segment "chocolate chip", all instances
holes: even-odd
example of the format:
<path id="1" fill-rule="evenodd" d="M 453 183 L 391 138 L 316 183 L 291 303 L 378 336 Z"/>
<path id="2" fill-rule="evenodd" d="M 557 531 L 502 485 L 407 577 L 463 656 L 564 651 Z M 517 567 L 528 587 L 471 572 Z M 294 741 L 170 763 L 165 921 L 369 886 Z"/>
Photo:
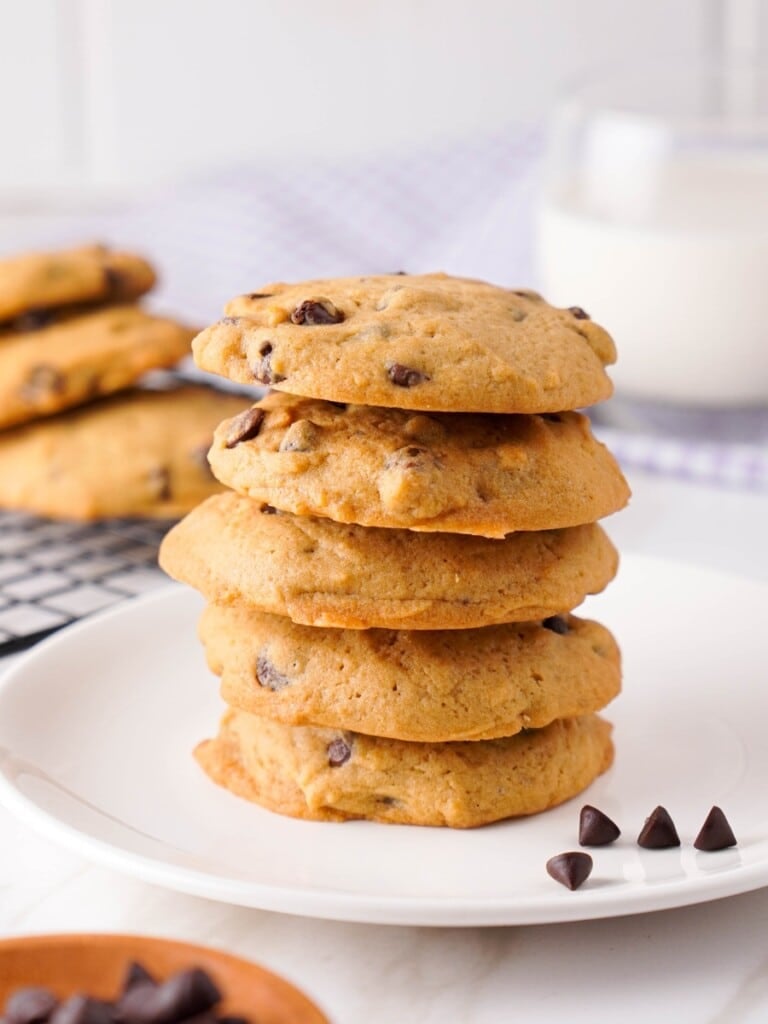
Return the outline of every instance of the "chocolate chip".
<path id="1" fill-rule="evenodd" d="M 415 369 L 410 368 L 398 363 L 394 363 L 387 366 L 387 374 L 391 382 L 396 386 L 408 388 L 415 386 L 425 381 L 431 380 L 429 376 Z"/>
<path id="2" fill-rule="evenodd" d="M 10 328 L 15 331 L 22 332 L 30 331 L 40 329 L 51 323 L 55 315 L 53 311 L 48 309 L 32 309 L 17 317 L 9 324 Z"/>
<path id="3" fill-rule="evenodd" d="M 637 840 L 639 846 L 650 849 L 660 849 L 680 846 L 680 840 L 675 826 L 667 810 L 662 806 L 657 806 L 646 820 Z"/>
<path id="4" fill-rule="evenodd" d="M 171 479 L 170 469 L 166 466 L 158 466 L 152 468 L 147 476 L 154 495 L 155 499 L 159 501 L 166 501 L 170 500 L 172 496 Z"/>
<path id="5" fill-rule="evenodd" d="M 546 864 L 546 870 L 553 879 L 571 890 L 579 888 L 591 874 L 593 866 L 593 861 L 590 855 L 582 852 L 564 852 L 549 859 Z"/>
<path id="6" fill-rule="evenodd" d="M 318 438 L 318 428 L 310 421 L 302 419 L 295 422 L 288 428 L 281 441 L 279 447 L 279 452 L 308 452 L 314 448 Z"/>
<path id="7" fill-rule="evenodd" d="M 386 459 L 384 465 L 385 470 L 394 468 L 403 469 L 420 468 L 436 461 L 432 455 L 424 448 L 416 446 L 408 446 L 399 449 L 391 453 Z"/>
<path id="8" fill-rule="evenodd" d="M 729 823 L 724 813 L 720 807 L 713 805 L 693 844 L 696 849 L 707 852 L 712 852 L 728 848 L 737 845 L 737 841 Z"/>
<path id="9" fill-rule="evenodd" d="M 251 300 L 258 300 L 273 297 L 274 293 L 266 293 L 252 292 L 254 293 L 249 293 L 248 298 Z"/>
<path id="10" fill-rule="evenodd" d="M 259 684 L 263 687 L 272 691 L 278 691 L 284 688 L 290 684 L 289 678 L 278 671 L 265 654 L 261 653 L 257 658 L 256 671 L 256 677 Z"/>
<path id="11" fill-rule="evenodd" d="M 584 805 L 580 812 L 579 835 L 579 843 L 583 846 L 603 846 L 614 842 L 621 834 L 617 825 L 603 812 L 591 805 Z"/>
<path id="12" fill-rule="evenodd" d="M 565 635 L 570 632 L 570 628 L 566 619 L 562 616 L 557 615 L 546 618 L 542 623 L 543 627 L 560 635 Z"/>
<path id="13" fill-rule="evenodd" d="M 225 439 L 225 447 L 230 450 L 240 443 L 254 438 L 259 434 L 265 415 L 264 410 L 254 406 L 235 416 L 230 423 Z"/>
<path id="14" fill-rule="evenodd" d="M 278 514 L 278 510 L 274 507 L 268 504 L 261 505 L 260 511 L 262 514 L 269 515 L 274 515 Z"/>
<path id="15" fill-rule="evenodd" d="M 138 984 L 157 984 L 155 979 L 145 967 L 140 963 L 136 961 L 131 961 L 126 969 L 121 990 L 123 994 Z"/>
<path id="16" fill-rule="evenodd" d="M 56 997 L 48 990 L 42 987 L 25 987 L 15 991 L 7 1001 L 4 1010 L 4 1015 L 8 1024 L 41 1024 L 46 1021 L 58 1004 Z"/>
<path id="17" fill-rule="evenodd" d="M 205 1013 L 221 1000 L 221 993 L 209 975 L 199 967 L 177 973 L 161 985 L 147 983 L 138 984 L 128 991 L 118 1004 L 117 1011 L 122 1024 L 169 1024 Z"/>
<path id="18" fill-rule="evenodd" d="M 590 318 L 589 314 L 585 310 L 580 307 L 576 306 L 568 307 L 568 311 L 577 319 L 585 320 L 589 320 Z"/>
<path id="19" fill-rule="evenodd" d="M 261 383 L 271 385 L 285 380 L 286 378 L 272 369 L 271 362 L 273 347 L 270 342 L 266 342 L 259 348 L 260 361 L 254 366 L 250 366 L 255 379 Z"/>
<path id="20" fill-rule="evenodd" d="M 27 376 L 21 391 L 23 398 L 28 401 L 37 401 L 42 397 L 53 394 L 59 394 L 64 391 L 66 382 L 64 377 L 56 368 L 46 364 L 42 364 L 33 368 Z"/>
<path id="21" fill-rule="evenodd" d="M 314 298 L 304 301 L 294 309 L 291 315 L 291 322 L 297 325 L 324 325 L 341 323 L 345 318 L 344 313 L 335 306 L 328 298 Z"/>
<path id="22" fill-rule="evenodd" d="M 333 767 L 337 767 L 342 765 L 348 761 L 351 755 L 351 747 L 341 738 L 337 738 L 330 743 L 327 748 L 328 762 L 329 766 Z"/>
<path id="23" fill-rule="evenodd" d="M 58 1006 L 49 1019 L 50 1024 L 114 1024 L 113 1018 L 107 1005 L 103 1002 L 84 995 L 74 995 Z"/>
<path id="24" fill-rule="evenodd" d="M 131 280 L 129 275 L 113 267 L 104 267 L 104 274 L 107 297 L 111 299 L 118 298 L 131 293 Z"/>

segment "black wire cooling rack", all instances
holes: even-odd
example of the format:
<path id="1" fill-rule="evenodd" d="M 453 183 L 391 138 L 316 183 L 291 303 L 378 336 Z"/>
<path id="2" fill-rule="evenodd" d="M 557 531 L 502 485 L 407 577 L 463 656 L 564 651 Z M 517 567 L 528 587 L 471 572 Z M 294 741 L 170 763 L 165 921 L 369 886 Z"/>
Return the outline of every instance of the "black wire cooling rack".
<path id="1" fill-rule="evenodd" d="M 141 594 L 168 580 L 157 566 L 157 548 L 170 523 L 122 519 L 82 525 L 39 518 L 17 513 L 0 511 L 0 656 L 25 648 L 60 628 L 116 603 Z"/>

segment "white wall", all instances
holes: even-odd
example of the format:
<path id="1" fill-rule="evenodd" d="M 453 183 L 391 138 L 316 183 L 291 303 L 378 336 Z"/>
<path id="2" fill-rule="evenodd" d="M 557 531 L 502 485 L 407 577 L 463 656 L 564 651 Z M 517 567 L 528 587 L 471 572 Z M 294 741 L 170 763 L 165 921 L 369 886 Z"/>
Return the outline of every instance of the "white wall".
<path id="1" fill-rule="evenodd" d="M 97 186 L 110 190 L 194 176 L 222 165 L 254 159 L 304 161 L 400 147 L 542 116 L 561 81 L 604 63 L 642 61 L 662 51 L 697 49 L 711 32 L 712 0 L 446 0 L 0 0 L 0 127 L 5 145 L 0 163 L 0 197 L 6 208 L 24 193 Z"/>

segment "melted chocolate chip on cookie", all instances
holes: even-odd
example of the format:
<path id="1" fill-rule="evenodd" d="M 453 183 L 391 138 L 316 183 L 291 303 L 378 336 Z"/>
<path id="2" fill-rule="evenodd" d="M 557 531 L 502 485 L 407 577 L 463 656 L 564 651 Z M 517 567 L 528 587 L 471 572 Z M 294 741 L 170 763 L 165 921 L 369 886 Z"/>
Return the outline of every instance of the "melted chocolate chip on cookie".
<path id="1" fill-rule="evenodd" d="M 291 322 L 297 325 L 308 325 L 315 326 L 341 323 L 345 318 L 344 313 L 335 306 L 328 298 L 314 298 L 302 302 L 291 312 Z"/>
<path id="2" fill-rule="evenodd" d="M 225 441 L 225 447 L 230 450 L 242 442 L 253 439 L 259 434 L 265 415 L 263 410 L 252 406 L 236 416 L 231 422 Z"/>
<path id="3" fill-rule="evenodd" d="M 387 368 L 387 374 L 391 382 L 398 387 L 410 388 L 429 380 L 429 376 L 417 370 L 398 363 L 391 363 Z"/>
<path id="4" fill-rule="evenodd" d="M 351 748 L 342 738 L 337 738 L 330 743 L 327 748 L 328 761 L 329 767 L 339 767 L 348 761 L 351 755 Z"/>
<path id="5" fill-rule="evenodd" d="M 256 365 L 250 368 L 256 380 L 263 384 L 269 385 L 282 382 L 286 379 L 285 376 L 274 371 L 271 364 L 271 360 L 273 349 L 271 342 L 265 342 L 259 350 L 260 359 Z"/>

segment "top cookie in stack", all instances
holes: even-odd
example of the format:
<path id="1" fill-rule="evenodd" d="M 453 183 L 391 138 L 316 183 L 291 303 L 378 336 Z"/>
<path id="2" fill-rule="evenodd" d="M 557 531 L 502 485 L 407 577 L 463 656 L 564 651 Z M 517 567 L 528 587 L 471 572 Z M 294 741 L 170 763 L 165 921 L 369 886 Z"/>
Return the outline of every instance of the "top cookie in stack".
<path id="1" fill-rule="evenodd" d="M 583 408 L 610 397 L 613 388 L 604 368 L 616 360 L 613 339 L 578 307 L 563 310 L 550 307 L 535 291 L 502 289 L 479 281 L 433 275 L 392 275 L 306 282 L 299 285 L 272 284 L 228 303 L 225 318 L 199 335 L 192 346 L 199 367 L 243 383 L 258 382 L 292 394 L 331 401 L 423 411 L 502 413 L 544 413 Z"/>
<path id="2" fill-rule="evenodd" d="M 276 391 L 219 427 L 209 457 L 215 475 L 238 493 L 209 499 L 169 533 L 160 555 L 168 573 L 198 588 L 211 603 L 200 630 L 211 668 L 221 676 L 228 710 L 217 739 L 201 745 L 197 757 L 214 780 L 281 813 L 328 820 L 361 816 L 383 821 L 467 826 L 545 809 L 578 793 L 612 761 L 610 727 L 595 715 L 619 690 L 619 653 L 607 630 L 564 614 L 611 581 L 617 555 L 596 520 L 623 507 L 630 493 L 615 460 L 592 436 L 587 418 L 572 410 L 606 398 L 612 389 L 604 368 L 616 357 L 612 339 L 580 309 L 555 310 L 536 294 L 435 274 L 382 276 L 269 285 L 229 303 L 224 317 L 192 343 L 198 365 L 243 383 L 269 383 Z"/>
<path id="3" fill-rule="evenodd" d="M 135 303 L 155 285 L 155 270 L 141 256 L 94 245 L 67 250 L 26 254 L 0 261 L 0 440 L 0 506 L 67 518 L 90 519 L 116 515 L 167 516 L 182 512 L 218 489 L 199 450 L 221 417 L 242 408 L 242 402 L 207 388 L 182 388 L 166 392 L 129 390 L 146 371 L 169 368 L 188 354 L 194 331 L 173 319 L 155 315 Z"/>

